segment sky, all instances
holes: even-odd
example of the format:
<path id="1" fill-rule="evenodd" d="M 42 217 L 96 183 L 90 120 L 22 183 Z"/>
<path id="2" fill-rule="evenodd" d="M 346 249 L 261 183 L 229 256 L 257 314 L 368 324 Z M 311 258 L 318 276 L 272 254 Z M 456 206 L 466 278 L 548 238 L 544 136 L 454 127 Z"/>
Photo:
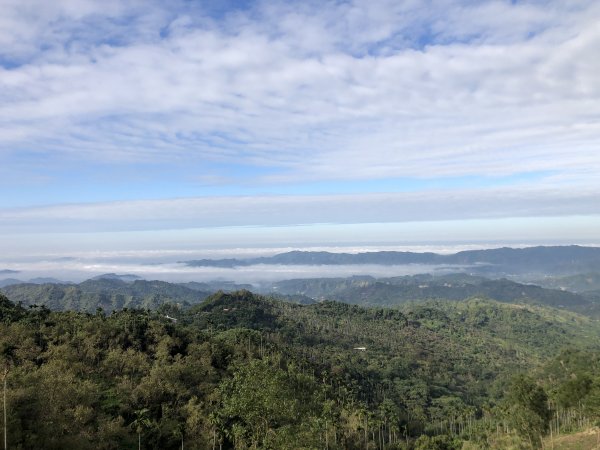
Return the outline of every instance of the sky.
<path id="1" fill-rule="evenodd" d="M 593 0 L 472 1 L 468 0 L 229 1 L 77 0 L 0 0 L 0 253 L 11 259 L 40 253 L 66 256 L 80 252 L 172 251 L 190 249 L 335 245 L 387 245 L 446 242 L 600 243 L 600 2 Z"/>

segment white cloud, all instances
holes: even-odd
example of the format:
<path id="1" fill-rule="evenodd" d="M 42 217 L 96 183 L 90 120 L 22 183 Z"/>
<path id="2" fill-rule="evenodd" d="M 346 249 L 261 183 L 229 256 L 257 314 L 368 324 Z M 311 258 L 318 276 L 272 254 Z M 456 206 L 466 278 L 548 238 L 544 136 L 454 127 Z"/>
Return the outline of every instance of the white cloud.
<path id="1" fill-rule="evenodd" d="M 0 152 L 9 163 L 22 148 L 87 160 L 134 161 L 141 159 L 240 162 L 281 168 L 287 179 L 318 179 L 509 174 L 527 171 L 600 169 L 599 142 L 600 85 L 598 7 L 595 2 L 534 2 L 513 5 L 496 0 L 472 4 L 446 0 L 427 4 L 420 2 L 265 2 L 217 21 L 193 10 L 166 11 L 158 3 L 144 9 L 137 2 L 42 2 L 24 9 L 23 2 L 7 2 L 1 43 L 7 57 L 21 59 L 24 64 L 0 70 Z M 98 32 L 86 32 L 85 25 L 100 24 Z M 168 29 L 171 33 L 161 38 L 159 32 Z M 99 33 L 114 37 L 104 41 Z"/>
<path id="2" fill-rule="evenodd" d="M 53 166 L 116 162 L 135 169 L 137 162 L 181 163 L 198 168 L 196 180 L 202 185 L 235 183 L 235 173 L 226 173 L 228 163 L 272 169 L 249 174 L 253 182 L 274 185 L 293 182 L 477 176 L 482 178 L 507 177 L 506 187 L 434 189 L 419 192 L 348 195 L 207 197 L 62 205 L 34 208 L 0 209 L 0 237 L 14 256 L 52 246 L 53 251 L 108 248 L 163 249 L 170 255 L 198 242 L 210 246 L 312 243 L 385 239 L 389 242 L 468 239 L 535 239 L 539 236 L 598 239 L 597 225 L 600 212 L 600 57 L 599 3 L 590 1 L 547 2 L 369 1 L 348 2 L 260 2 L 248 11 L 238 10 L 220 19 L 177 4 L 168 10 L 160 3 L 110 1 L 3 2 L 0 34 L 0 183 L 49 183 L 54 173 L 28 173 L 29 160 L 20 153 L 39 155 L 38 166 L 51 159 Z M 294 224 L 403 223 L 407 227 L 313 228 L 309 234 Z M 533 217 L 554 217 L 541 234 L 525 219 Z M 205 163 L 222 163 L 225 173 L 202 172 Z M 136 266 L 102 266 L 96 271 L 143 270 Z M 218 232 L 208 227 L 258 227 Z M 534 181 L 510 176 L 531 173 Z"/>
<path id="3" fill-rule="evenodd" d="M 153 279 L 184 280 L 199 280 L 219 278 L 249 281 L 322 275 L 324 270 L 331 276 L 372 273 L 382 275 L 381 270 L 402 273 L 423 272 L 425 267 L 334 267 L 328 268 L 272 266 L 256 266 L 237 269 L 191 268 L 175 262 L 203 258 L 253 257 L 259 255 L 269 255 L 297 249 L 317 251 L 347 252 L 351 253 L 386 250 L 451 253 L 468 249 L 495 248 L 507 245 L 514 247 L 570 244 L 599 245 L 600 214 L 595 216 L 495 219 L 379 224 L 294 226 L 290 227 L 235 227 L 137 232 L 127 232 L 16 234 L 4 241 L 0 262 L 1 267 L 20 271 L 19 277 L 51 276 L 56 278 L 80 280 L 106 272 L 133 273 Z"/>
<path id="4" fill-rule="evenodd" d="M 560 181 L 555 180 L 555 184 L 538 188 L 526 187 L 508 187 L 474 191 L 464 190 L 377 194 L 347 195 L 222 197 L 212 197 L 102 203 L 0 210 L 0 233 L 89 232 L 98 231 L 153 230 L 173 230 L 189 228 L 239 226 L 255 226 L 272 227 L 318 223 L 345 224 L 374 223 L 387 223 L 475 219 L 493 219 L 509 217 L 600 215 L 600 189 L 581 186 L 577 194 L 564 189 Z"/>

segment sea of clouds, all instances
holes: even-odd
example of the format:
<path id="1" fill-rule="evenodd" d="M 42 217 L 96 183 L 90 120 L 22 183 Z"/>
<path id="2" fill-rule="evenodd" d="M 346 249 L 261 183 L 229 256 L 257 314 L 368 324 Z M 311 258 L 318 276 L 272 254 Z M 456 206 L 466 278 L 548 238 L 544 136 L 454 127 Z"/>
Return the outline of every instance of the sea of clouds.
<path id="1" fill-rule="evenodd" d="M 230 268 L 188 266 L 183 262 L 195 259 L 248 258 L 259 256 L 269 256 L 293 250 L 356 253 L 374 251 L 404 251 L 449 254 L 464 250 L 473 250 L 506 246 L 525 247 L 532 244 L 514 243 L 474 243 L 462 244 L 439 244 L 337 246 L 287 247 L 247 247 L 211 248 L 188 250 L 135 250 L 84 252 L 67 254 L 31 254 L 16 258 L 0 258 L 0 270 L 10 270 L 16 272 L 2 277 L 19 279 L 24 281 L 39 277 L 53 278 L 64 281 L 77 282 L 107 273 L 130 274 L 146 279 L 178 282 L 223 280 L 255 284 L 298 278 L 329 277 L 344 277 L 356 275 L 368 275 L 379 277 L 410 275 L 422 273 L 445 273 L 457 271 L 465 268 L 456 266 L 411 264 L 405 265 L 281 265 L 261 264 Z"/>

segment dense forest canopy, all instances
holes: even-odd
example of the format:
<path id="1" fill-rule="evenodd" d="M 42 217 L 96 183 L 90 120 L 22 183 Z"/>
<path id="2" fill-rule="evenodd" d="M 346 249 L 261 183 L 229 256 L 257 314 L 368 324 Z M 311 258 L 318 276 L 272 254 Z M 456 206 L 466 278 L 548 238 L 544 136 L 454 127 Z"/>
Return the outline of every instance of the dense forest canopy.
<path id="1" fill-rule="evenodd" d="M 0 351 L 6 387 L 7 438 L 11 448 L 133 448 L 238 448 L 421 448 L 536 448 L 551 431 L 553 436 L 593 424 L 600 416 L 600 329 L 594 319 L 538 305 L 516 305 L 475 298 L 464 301 L 430 301 L 404 304 L 400 309 L 369 308 L 328 301 L 305 306 L 259 296 L 247 291 L 214 294 L 192 308 L 166 302 L 157 310 L 123 309 L 107 315 L 100 309 L 94 313 L 54 312 L 42 306 L 23 307 L 0 296 Z"/>

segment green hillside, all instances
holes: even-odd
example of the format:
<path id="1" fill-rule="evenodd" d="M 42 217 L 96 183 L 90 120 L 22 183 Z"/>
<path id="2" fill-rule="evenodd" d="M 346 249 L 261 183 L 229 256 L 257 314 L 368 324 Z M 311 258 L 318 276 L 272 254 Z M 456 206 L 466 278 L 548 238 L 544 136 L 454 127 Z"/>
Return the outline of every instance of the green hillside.
<path id="1" fill-rule="evenodd" d="M 525 303 L 546 305 L 597 316 L 600 312 L 600 305 L 594 298 L 560 290 L 548 289 L 533 285 L 519 283 L 504 279 L 492 280 L 481 277 L 462 274 L 453 274 L 444 276 L 422 275 L 375 279 L 371 277 L 328 278 L 286 280 L 274 283 L 270 291 L 282 294 L 301 295 L 321 300 L 326 299 L 367 306 L 378 306 L 383 307 L 396 306 L 409 301 L 435 299 L 461 300 L 472 297 L 485 297 L 506 303 Z"/>
<path id="2" fill-rule="evenodd" d="M 107 312 L 124 308 L 134 308 L 155 309 L 166 303 L 195 304 L 207 297 L 209 293 L 162 281 L 156 281 L 136 280 L 130 283 L 117 279 L 104 278 L 88 280 L 76 285 L 66 284 L 17 284 L 4 287 L 2 291 L 11 301 L 25 305 L 43 305 L 54 311 L 74 311 L 95 312 L 98 307 Z"/>
<path id="3" fill-rule="evenodd" d="M 583 363 L 600 359 L 600 328 L 596 321 L 577 314 L 536 305 L 515 305 L 483 300 L 406 303 L 401 309 L 367 308 L 329 301 L 305 306 L 240 292 L 216 294 L 188 309 L 166 304 L 157 311 L 118 310 L 109 316 L 18 307 L 0 296 L 0 364 L 7 369 L 8 437 L 14 448 L 122 448 L 137 448 L 138 436 L 146 448 L 166 449 L 187 448 L 329 448 L 333 449 L 384 448 L 482 448 L 502 448 L 499 443 L 515 442 L 536 447 L 550 427 L 546 400 L 541 410 L 520 392 L 538 392 L 536 398 L 549 398 L 555 403 L 562 432 L 589 424 L 600 416 L 589 399 L 600 398 L 597 365 Z M 578 404 L 568 403 L 569 392 L 578 392 Z M 572 374 L 590 382 L 574 383 Z M 581 424 L 572 421 L 577 409 Z M 516 372 L 530 376 L 513 378 Z"/>
<path id="4" fill-rule="evenodd" d="M 535 283 L 548 288 L 565 290 L 575 292 L 597 291 L 600 290 L 600 272 L 590 272 L 573 275 L 560 277 L 552 276 L 548 276 L 537 281 Z"/>

